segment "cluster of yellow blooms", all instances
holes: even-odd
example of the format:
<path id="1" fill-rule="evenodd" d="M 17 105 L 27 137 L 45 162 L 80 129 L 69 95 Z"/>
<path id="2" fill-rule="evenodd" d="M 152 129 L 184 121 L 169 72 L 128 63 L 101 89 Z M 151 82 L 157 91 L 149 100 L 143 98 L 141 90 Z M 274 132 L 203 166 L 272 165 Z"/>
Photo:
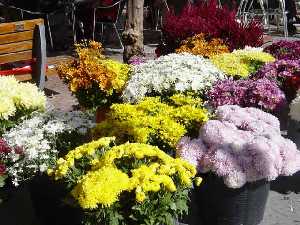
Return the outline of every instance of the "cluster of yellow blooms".
<path id="1" fill-rule="evenodd" d="M 196 123 L 200 125 L 208 120 L 209 116 L 208 111 L 202 107 L 202 102 L 200 98 L 194 98 L 190 96 L 185 96 L 181 94 L 178 94 L 171 97 L 168 104 L 161 101 L 160 97 L 147 97 L 136 105 L 126 104 L 115 104 L 111 106 L 111 110 L 108 114 L 106 120 L 96 126 L 92 134 L 97 138 L 107 136 L 117 136 L 119 141 L 123 143 L 127 141 L 142 143 L 153 144 L 153 137 L 173 148 L 175 147 L 180 138 L 186 134 L 189 127 Z"/>
<path id="2" fill-rule="evenodd" d="M 207 41 L 205 38 L 205 34 L 202 33 L 188 38 L 182 42 L 180 48 L 176 49 L 176 53 L 181 53 L 185 52 L 190 53 L 196 55 L 200 55 L 204 57 L 210 58 L 211 56 L 218 55 L 224 53 L 228 53 L 229 51 L 228 47 L 224 43 L 222 39 L 216 38 L 211 39 L 213 40 Z"/>
<path id="3" fill-rule="evenodd" d="M 222 71 L 229 76 L 247 77 L 252 73 L 256 71 L 263 65 L 266 63 L 275 61 L 275 58 L 271 55 L 262 51 L 255 49 L 251 50 L 251 48 L 247 49 L 241 50 L 235 50 L 234 52 L 230 53 L 226 53 L 219 55 L 218 55 L 211 57 L 212 62 Z"/>
<path id="4" fill-rule="evenodd" d="M 14 117 L 17 112 L 22 110 L 29 111 L 44 110 L 46 106 L 46 97 L 43 92 L 38 89 L 35 84 L 27 83 L 22 83 L 18 81 L 12 76 L 0 76 L 0 120 L 6 120 L 10 118 L 10 117 Z"/>
<path id="5" fill-rule="evenodd" d="M 111 59 L 106 59 L 102 53 L 102 45 L 94 41 L 87 42 L 89 43 L 75 45 L 78 58 L 73 61 L 62 64 L 57 68 L 58 74 L 63 80 L 69 84 L 69 87 L 72 92 L 76 92 L 80 89 L 90 89 L 93 85 L 97 85 L 101 91 L 105 92 L 105 94 L 110 95 L 115 91 L 118 93 L 122 91 L 131 70 L 130 66 Z"/>
<path id="6" fill-rule="evenodd" d="M 163 191 L 174 192 L 178 189 L 176 185 L 180 185 L 186 187 L 190 187 L 196 174 L 196 168 L 187 162 L 179 158 L 175 159 L 165 153 L 156 147 L 145 144 L 135 143 L 128 143 L 121 145 L 112 147 L 106 151 L 101 155 L 95 153 L 99 146 L 110 145 L 108 144 L 115 139 L 104 137 L 95 142 L 81 146 L 68 153 L 65 159 L 59 159 L 55 170 L 48 171 L 49 175 L 54 175 L 56 179 L 62 179 L 68 174 L 65 169 L 70 169 L 77 166 L 75 160 L 89 154 L 91 168 L 85 172 L 83 176 L 79 177 L 71 193 L 73 197 L 77 200 L 82 208 L 87 209 L 93 209 L 100 206 L 109 207 L 118 200 L 119 195 L 123 192 L 130 192 L 134 191 L 136 196 L 136 201 L 142 203 L 147 197 L 147 192 L 154 192 Z M 132 164 L 130 169 L 127 172 L 118 167 L 116 162 L 123 159 L 130 159 L 125 162 L 128 164 Z M 201 184 L 201 178 L 196 178 L 197 185 Z M 141 164 L 133 164 L 137 161 L 143 162 Z M 136 168 L 132 165 L 140 165 Z"/>

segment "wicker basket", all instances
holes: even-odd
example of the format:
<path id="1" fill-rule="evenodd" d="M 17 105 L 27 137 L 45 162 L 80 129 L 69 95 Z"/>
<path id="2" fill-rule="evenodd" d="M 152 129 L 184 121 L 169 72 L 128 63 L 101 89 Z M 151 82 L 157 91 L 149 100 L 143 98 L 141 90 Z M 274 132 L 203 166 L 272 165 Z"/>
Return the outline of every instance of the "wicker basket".
<path id="1" fill-rule="evenodd" d="M 224 185 L 223 179 L 211 174 L 206 174 L 201 176 L 204 178 L 203 184 L 198 188 L 194 189 L 194 193 L 192 193 L 191 211 L 191 215 L 188 220 L 190 225 L 232 225 L 257 225 L 262 221 L 270 187 L 269 183 L 267 181 L 263 180 L 256 182 L 248 183 L 241 188 L 235 189 L 231 189 Z"/>

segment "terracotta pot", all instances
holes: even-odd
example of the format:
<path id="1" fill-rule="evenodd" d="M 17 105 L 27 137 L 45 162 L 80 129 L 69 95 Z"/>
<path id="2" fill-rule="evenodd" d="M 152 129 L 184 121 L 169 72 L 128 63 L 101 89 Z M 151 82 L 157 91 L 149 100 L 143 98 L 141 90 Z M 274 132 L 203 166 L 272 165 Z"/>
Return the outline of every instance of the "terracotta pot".
<path id="1" fill-rule="evenodd" d="M 110 109 L 109 107 L 98 107 L 96 111 L 95 119 L 96 123 L 100 123 L 105 120 Z"/>

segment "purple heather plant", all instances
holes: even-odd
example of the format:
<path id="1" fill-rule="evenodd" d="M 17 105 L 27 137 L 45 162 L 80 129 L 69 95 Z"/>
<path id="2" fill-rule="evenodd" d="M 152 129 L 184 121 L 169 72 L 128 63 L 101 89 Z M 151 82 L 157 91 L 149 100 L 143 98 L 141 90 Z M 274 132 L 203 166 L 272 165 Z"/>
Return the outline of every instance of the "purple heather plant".
<path id="1" fill-rule="evenodd" d="M 286 104 L 285 94 L 283 93 L 275 82 L 267 79 L 249 80 L 235 80 L 229 79 L 216 82 L 213 87 L 208 93 L 208 103 L 215 108 L 219 106 L 226 105 L 238 105 L 244 107 L 255 107 L 267 111 L 275 111 L 279 109 Z"/>
<path id="2" fill-rule="evenodd" d="M 183 137 L 177 145 L 177 154 L 184 159 L 195 165 L 200 173 L 212 172 L 218 176 L 223 178 L 225 184 L 231 188 L 239 188 L 248 182 L 254 182 L 263 179 L 270 181 L 276 179 L 279 175 L 287 176 L 291 175 L 300 170 L 300 152 L 292 141 L 281 136 L 279 120 L 274 116 L 255 108 L 242 108 L 236 105 L 225 105 L 218 108 L 216 112 L 216 119 L 207 121 L 200 129 L 198 138 L 194 139 L 187 137 Z"/>
<path id="3" fill-rule="evenodd" d="M 272 45 L 271 45 L 265 48 L 264 51 L 269 53 L 273 55 L 276 59 L 300 59 L 300 41 L 289 41 L 284 40 L 273 43 Z"/>

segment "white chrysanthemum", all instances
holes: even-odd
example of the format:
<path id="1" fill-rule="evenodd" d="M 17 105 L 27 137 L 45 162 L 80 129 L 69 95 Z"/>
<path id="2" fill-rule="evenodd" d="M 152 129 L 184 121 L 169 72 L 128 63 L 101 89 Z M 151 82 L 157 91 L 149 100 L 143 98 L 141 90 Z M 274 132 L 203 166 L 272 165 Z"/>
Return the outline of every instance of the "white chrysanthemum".
<path id="1" fill-rule="evenodd" d="M 298 91 L 298 93 L 295 99 L 291 102 L 290 106 L 290 110 L 289 115 L 291 118 L 292 119 L 296 121 L 300 121 L 300 91 Z"/>
<path id="2" fill-rule="evenodd" d="M 125 102 L 135 102 L 141 99 L 148 94 L 155 92 L 156 93 L 160 93 L 173 90 L 181 92 L 188 91 L 204 92 L 210 88 L 215 81 L 226 78 L 224 74 L 215 67 L 209 60 L 199 56 L 192 55 L 187 53 L 181 54 L 170 54 L 159 58 L 155 60 L 150 60 L 145 63 L 134 66 L 134 71 L 131 78 L 128 82 L 122 96 Z"/>
<path id="3" fill-rule="evenodd" d="M 86 134 L 90 128 L 94 127 L 93 115 L 87 114 L 80 112 L 67 112 L 67 113 L 56 111 L 51 111 L 43 114 L 37 113 L 30 119 L 25 120 L 21 123 L 4 134 L 3 137 L 12 148 L 21 147 L 23 153 L 21 157 L 19 153 L 13 151 L 8 154 L 7 160 L 14 162 L 12 165 L 7 168 L 9 174 L 12 179 L 14 184 L 17 185 L 25 179 L 33 175 L 38 172 L 42 172 L 46 171 L 50 164 L 56 159 L 58 151 L 56 144 L 58 140 L 58 135 L 64 133 L 69 133 L 78 132 L 75 134 Z"/>

